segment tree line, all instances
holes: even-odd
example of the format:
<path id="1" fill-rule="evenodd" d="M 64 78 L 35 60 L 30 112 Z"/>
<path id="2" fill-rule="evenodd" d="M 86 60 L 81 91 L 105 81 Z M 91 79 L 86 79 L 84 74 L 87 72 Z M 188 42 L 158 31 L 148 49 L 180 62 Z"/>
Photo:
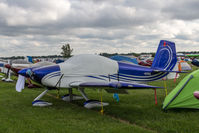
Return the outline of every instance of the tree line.
<path id="1" fill-rule="evenodd" d="M 33 58 L 67 58 L 72 56 L 73 49 L 70 48 L 70 44 L 64 44 L 61 48 L 62 50 L 61 55 L 54 55 L 40 56 L 30 56 Z M 18 59 L 25 59 L 25 57 L 23 56 L 14 56 L 10 57 L 0 57 L 0 59 L 8 60 L 9 59 L 13 60 Z"/>
<path id="2" fill-rule="evenodd" d="M 62 55 L 55 55 L 39 56 L 32 56 L 32 58 L 68 58 L 72 56 L 73 48 L 72 50 L 69 43 L 65 44 L 61 47 L 61 51 L 62 50 L 60 54 Z M 125 55 L 123 56 L 128 55 L 126 56 L 132 55 L 136 57 L 137 57 L 143 54 L 151 54 L 153 58 L 155 56 L 155 52 L 145 53 L 146 52 L 140 53 L 136 53 L 132 52 L 130 53 L 111 53 L 113 54 L 109 53 L 100 53 L 99 55 L 107 57 L 110 57 L 116 55 Z M 25 59 L 25 57 L 23 56 L 13 56 L 11 57 L 0 57 L 0 59 L 6 59 L 4 60 L 10 59 L 14 60 L 15 59 Z M 179 52 L 177 53 L 190 54 L 199 54 L 199 51 L 191 51 L 189 52 L 185 51 L 181 51 L 183 52 Z"/>

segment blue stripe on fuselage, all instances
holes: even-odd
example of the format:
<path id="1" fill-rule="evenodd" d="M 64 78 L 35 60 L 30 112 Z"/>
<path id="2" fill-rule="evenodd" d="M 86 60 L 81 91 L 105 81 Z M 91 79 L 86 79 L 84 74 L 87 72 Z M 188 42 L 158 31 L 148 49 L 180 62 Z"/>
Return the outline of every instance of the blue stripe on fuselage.
<path id="1" fill-rule="evenodd" d="M 41 83 L 42 78 L 47 75 L 54 72 L 60 71 L 60 69 L 59 65 L 50 65 L 52 66 L 39 67 L 32 69 L 34 81 L 35 79 L 36 81 Z"/>
<path id="2" fill-rule="evenodd" d="M 154 70 L 148 67 L 145 67 L 137 65 L 130 64 L 126 63 L 118 62 L 119 68 L 119 74 L 122 73 L 120 74 L 125 74 L 137 76 L 146 76 L 146 73 L 150 73 L 150 75 L 153 71 Z"/>
<path id="3" fill-rule="evenodd" d="M 54 77 L 59 76 L 61 75 L 61 71 L 56 71 L 54 72 L 53 72 L 49 74 L 44 77 L 43 76 L 43 80 L 49 79 Z"/>
<path id="4" fill-rule="evenodd" d="M 150 81 L 157 80 L 167 75 L 169 73 L 167 72 L 154 72 L 154 69 L 152 68 L 141 66 L 130 64 L 126 63 L 118 62 L 119 69 L 118 74 L 119 72 L 119 77 L 123 76 L 121 77 L 131 78 L 132 81 Z"/>

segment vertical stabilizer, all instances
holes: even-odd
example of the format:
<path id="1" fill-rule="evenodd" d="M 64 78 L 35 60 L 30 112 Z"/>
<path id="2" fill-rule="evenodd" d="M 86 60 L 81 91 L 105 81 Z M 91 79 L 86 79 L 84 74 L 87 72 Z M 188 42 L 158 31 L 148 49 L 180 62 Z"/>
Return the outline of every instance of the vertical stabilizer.
<path id="1" fill-rule="evenodd" d="M 172 70 L 176 64 L 177 60 L 176 52 L 175 43 L 173 42 L 168 41 L 164 40 L 161 40 L 159 44 L 159 46 L 156 53 L 153 63 L 151 67 L 154 68 L 158 68 L 166 70 Z"/>

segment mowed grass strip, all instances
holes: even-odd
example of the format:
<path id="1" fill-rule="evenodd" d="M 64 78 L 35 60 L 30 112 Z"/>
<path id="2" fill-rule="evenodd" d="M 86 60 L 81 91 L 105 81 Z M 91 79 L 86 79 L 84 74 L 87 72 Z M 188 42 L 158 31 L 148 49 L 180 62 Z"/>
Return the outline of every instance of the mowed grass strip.
<path id="1" fill-rule="evenodd" d="M 119 95 L 121 101 L 117 102 L 113 99 L 113 95 L 103 91 L 103 101 L 109 103 L 110 105 L 104 108 L 105 115 L 100 115 L 100 108 L 90 110 L 83 108 L 83 100 L 79 101 L 75 101 L 71 103 L 67 103 L 47 95 L 42 99 L 53 103 L 53 106 L 41 108 L 39 107 L 32 107 L 31 102 L 36 96 L 45 89 L 26 89 L 21 93 L 15 92 L 13 83 L 8 83 L 0 82 L 0 109 L 2 110 L 0 113 L 0 131 L 5 132 L 50 132 L 122 132 L 126 133 L 131 132 L 149 132 L 172 133 L 198 133 L 199 129 L 199 110 L 187 109 L 177 109 L 169 110 L 166 112 L 162 110 L 162 106 L 165 96 L 165 89 L 158 89 L 157 92 L 158 104 L 155 106 L 154 94 L 154 90 L 129 90 L 130 95 Z M 168 93 L 188 74 L 181 74 L 180 78 L 174 84 L 173 80 L 167 80 Z M 100 99 L 100 92 L 96 90 L 85 89 L 90 99 Z M 163 80 L 150 83 L 151 85 L 160 86 L 164 86 Z M 64 90 L 59 91 L 62 96 L 68 91 Z M 50 91 L 49 93 L 56 96 L 56 91 Z M 74 90 L 75 94 L 79 94 L 79 91 Z M 194 70 L 198 68 L 193 67 Z"/>
<path id="2" fill-rule="evenodd" d="M 199 129 L 199 120 L 197 116 L 199 116 L 199 110 L 189 109 L 174 109 L 166 111 L 166 112 L 162 110 L 162 104 L 164 100 L 165 96 L 165 90 L 163 89 L 158 89 L 157 91 L 158 105 L 155 105 L 154 94 L 154 90 L 131 90 L 129 91 L 130 95 L 120 95 L 120 102 L 118 103 L 111 102 L 110 97 L 105 101 L 110 101 L 110 106 L 106 108 L 106 114 L 116 117 L 120 119 L 128 120 L 131 123 L 133 123 L 142 127 L 149 128 L 158 132 L 163 133 L 198 133 Z M 175 84 L 173 80 L 168 80 L 166 81 L 168 90 L 169 93 L 188 73 L 186 73 L 181 75 L 179 79 L 178 78 Z M 150 83 L 151 85 L 160 86 L 164 86 L 164 81 L 156 81 Z M 195 67 L 193 67 L 193 71 L 194 70 L 198 69 Z"/>

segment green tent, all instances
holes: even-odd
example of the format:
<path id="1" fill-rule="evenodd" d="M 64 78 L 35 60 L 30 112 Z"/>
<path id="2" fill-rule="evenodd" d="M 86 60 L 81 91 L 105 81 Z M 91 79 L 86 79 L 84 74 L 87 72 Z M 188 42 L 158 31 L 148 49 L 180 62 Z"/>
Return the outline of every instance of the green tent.
<path id="1" fill-rule="evenodd" d="M 199 57 L 199 54 L 187 54 L 189 55 L 185 55 L 188 57 Z"/>
<path id="2" fill-rule="evenodd" d="M 173 89 L 165 99 L 163 105 L 163 109 L 166 110 L 172 108 L 190 108 L 199 109 L 199 100 L 195 98 L 193 94 L 195 91 L 199 91 L 199 70 L 196 70 L 188 75 L 177 85 L 175 89 Z"/>

